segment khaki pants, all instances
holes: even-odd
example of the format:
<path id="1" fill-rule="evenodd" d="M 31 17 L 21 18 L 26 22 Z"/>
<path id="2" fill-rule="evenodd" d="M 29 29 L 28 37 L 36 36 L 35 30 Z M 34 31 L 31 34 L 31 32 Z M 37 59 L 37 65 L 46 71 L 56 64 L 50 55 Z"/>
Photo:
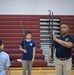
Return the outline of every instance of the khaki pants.
<path id="1" fill-rule="evenodd" d="M 22 65 L 23 71 L 23 75 L 26 75 L 26 70 L 28 67 L 28 75 L 31 75 L 32 63 L 32 61 L 28 61 L 22 60 Z"/>
<path id="2" fill-rule="evenodd" d="M 72 65 L 72 58 L 68 59 L 69 60 L 62 61 L 57 58 L 56 59 L 56 68 L 55 66 L 56 70 L 56 75 L 70 75 L 70 73 Z"/>

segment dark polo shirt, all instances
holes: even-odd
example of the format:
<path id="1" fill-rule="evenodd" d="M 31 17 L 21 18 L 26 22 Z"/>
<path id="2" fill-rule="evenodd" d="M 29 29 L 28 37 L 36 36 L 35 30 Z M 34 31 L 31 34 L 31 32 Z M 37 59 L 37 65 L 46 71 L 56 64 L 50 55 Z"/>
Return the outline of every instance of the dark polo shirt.
<path id="1" fill-rule="evenodd" d="M 59 58 L 59 57 L 62 58 L 71 57 L 72 55 L 72 51 L 71 53 L 72 48 L 67 48 L 61 45 L 54 41 L 53 44 L 53 45 L 56 49 L 56 57 Z M 63 41 L 70 42 L 74 44 L 74 38 L 68 34 L 67 36 L 63 37 L 61 35 L 57 38 Z"/>
<path id="2" fill-rule="evenodd" d="M 26 44 L 26 47 L 27 53 L 22 52 L 22 60 L 32 60 L 33 56 L 33 48 L 36 48 L 36 45 L 34 41 L 32 40 L 28 42 L 26 41 L 25 40 Z M 20 44 L 24 50 L 24 40 L 22 40 Z"/>

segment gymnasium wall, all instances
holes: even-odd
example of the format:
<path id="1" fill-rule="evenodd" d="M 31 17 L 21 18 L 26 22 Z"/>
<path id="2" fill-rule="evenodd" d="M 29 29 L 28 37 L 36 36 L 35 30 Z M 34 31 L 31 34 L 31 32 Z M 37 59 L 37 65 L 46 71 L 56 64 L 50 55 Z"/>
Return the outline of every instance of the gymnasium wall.
<path id="1" fill-rule="evenodd" d="M 74 5 L 74 0 L 0 0 L 0 14 L 9 14 L 7 15 L 12 14 L 19 14 L 17 15 L 21 14 L 23 14 L 27 15 L 25 14 L 30 15 L 48 15 L 48 11 L 49 9 L 53 11 L 54 13 L 54 15 L 74 15 L 74 7 L 73 9 Z"/>

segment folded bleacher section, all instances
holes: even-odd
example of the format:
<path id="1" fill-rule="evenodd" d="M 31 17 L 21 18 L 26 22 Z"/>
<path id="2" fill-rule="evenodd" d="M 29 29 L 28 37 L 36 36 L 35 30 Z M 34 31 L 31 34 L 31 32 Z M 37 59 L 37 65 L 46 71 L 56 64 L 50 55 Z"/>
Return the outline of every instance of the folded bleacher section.
<path id="1" fill-rule="evenodd" d="M 20 24 L 20 22 L 21 20 L 24 28 L 24 32 L 28 31 L 28 30 L 32 32 L 33 34 L 33 35 L 32 39 L 35 40 L 37 48 L 36 47 L 36 51 L 35 60 L 33 66 L 40 67 L 46 67 L 47 65 L 47 61 L 45 61 L 45 54 L 43 54 L 43 50 L 41 49 L 40 42 L 40 18 L 47 18 L 50 16 L 46 15 L 0 15 L 0 37 L 4 42 L 5 47 L 4 50 L 6 52 L 10 55 L 10 57 L 12 60 L 12 66 L 17 67 L 21 66 L 21 62 L 19 61 L 17 61 L 17 59 L 21 59 L 21 55 L 22 53 L 19 49 L 19 47 L 20 43 L 23 38 L 22 36 L 22 32 Z M 74 16 L 70 15 L 69 16 L 67 15 L 62 16 L 60 15 L 54 15 L 54 18 L 59 18 L 60 22 L 60 24 L 65 23 L 67 23 L 69 25 L 70 29 L 69 31 L 70 35 L 72 35 L 74 38 Z M 74 46 L 72 49 L 72 60 L 74 66 Z"/>
<path id="2" fill-rule="evenodd" d="M 17 67 L 21 66 L 21 62 L 17 60 L 21 59 L 22 53 L 19 49 L 19 47 L 20 43 L 23 38 L 22 36 L 22 32 L 20 24 L 20 21 L 22 21 L 22 24 L 24 28 L 24 32 L 29 31 L 31 31 L 33 35 L 32 37 L 33 41 L 34 39 L 36 43 L 36 49 L 35 60 L 33 66 L 37 67 L 41 67 L 45 66 L 46 67 L 47 66 L 47 62 L 44 60 L 45 58 L 44 54 L 42 54 L 42 49 L 40 49 L 40 24 L 39 17 L 34 16 L 30 16 L 18 15 L 0 15 L 0 38 L 4 41 L 4 45 L 5 45 L 4 51 L 8 53 L 12 61 L 12 65 L 13 67 Z"/>

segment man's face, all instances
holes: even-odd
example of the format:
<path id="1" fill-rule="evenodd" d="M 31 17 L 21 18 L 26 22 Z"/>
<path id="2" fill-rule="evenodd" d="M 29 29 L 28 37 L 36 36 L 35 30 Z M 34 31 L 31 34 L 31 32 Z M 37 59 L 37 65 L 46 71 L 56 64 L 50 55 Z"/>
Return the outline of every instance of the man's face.
<path id="1" fill-rule="evenodd" d="M 4 44 L 0 45 L 0 50 L 3 50 L 4 48 Z"/>
<path id="2" fill-rule="evenodd" d="M 26 37 L 26 39 L 30 40 L 32 36 L 31 34 L 27 34 Z"/>
<path id="3" fill-rule="evenodd" d="M 69 27 L 67 25 L 63 24 L 62 23 L 61 27 L 60 31 L 61 29 L 61 34 L 63 34 L 63 35 L 68 33 L 69 29 Z"/>

